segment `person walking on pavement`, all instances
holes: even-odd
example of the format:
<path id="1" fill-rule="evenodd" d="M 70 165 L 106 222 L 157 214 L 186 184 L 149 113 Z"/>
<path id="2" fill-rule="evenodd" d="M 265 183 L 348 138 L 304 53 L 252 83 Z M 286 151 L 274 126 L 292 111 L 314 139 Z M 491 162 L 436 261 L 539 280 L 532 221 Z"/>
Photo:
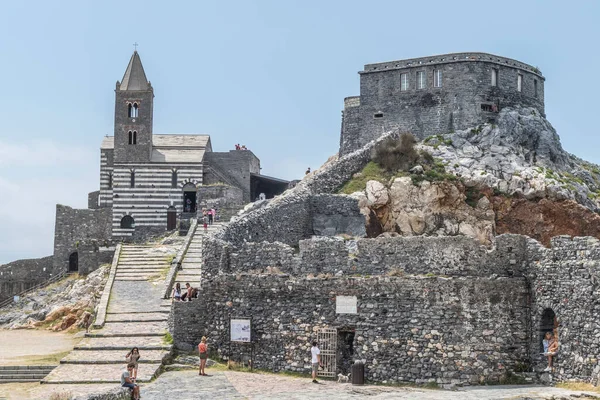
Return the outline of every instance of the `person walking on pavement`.
<path id="1" fill-rule="evenodd" d="M 319 383 L 316 379 L 317 373 L 320 366 L 322 367 L 320 352 L 320 350 L 316 341 L 313 341 L 311 350 L 312 378 L 312 382 L 315 383 Z"/>

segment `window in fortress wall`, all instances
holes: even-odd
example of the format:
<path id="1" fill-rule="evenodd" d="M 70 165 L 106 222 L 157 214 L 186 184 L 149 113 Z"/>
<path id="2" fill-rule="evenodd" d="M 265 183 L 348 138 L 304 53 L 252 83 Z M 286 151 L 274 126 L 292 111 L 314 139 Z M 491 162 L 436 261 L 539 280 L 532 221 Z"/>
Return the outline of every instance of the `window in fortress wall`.
<path id="1" fill-rule="evenodd" d="M 522 78 L 523 78 L 522 74 L 518 74 L 517 81 L 517 91 L 520 92 L 522 91 Z"/>
<path id="2" fill-rule="evenodd" d="M 538 82 L 535 78 L 534 80 L 534 94 L 535 98 L 538 98 Z"/>
<path id="3" fill-rule="evenodd" d="M 434 87 L 442 87 L 442 71 L 440 70 L 434 70 Z"/>
<path id="4" fill-rule="evenodd" d="M 492 69 L 491 82 L 491 86 L 497 86 L 498 76 L 498 70 L 496 69 Z"/>
<path id="5" fill-rule="evenodd" d="M 417 74 L 417 87 L 418 89 L 422 89 L 426 88 L 426 78 L 425 71 L 418 71 Z"/>
<path id="6" fill-rule="evenodd" d="M 405 91 L 409 89 L 408 73 L 404 73 L 402 74 L 401 75 L 401 91 Z"/>

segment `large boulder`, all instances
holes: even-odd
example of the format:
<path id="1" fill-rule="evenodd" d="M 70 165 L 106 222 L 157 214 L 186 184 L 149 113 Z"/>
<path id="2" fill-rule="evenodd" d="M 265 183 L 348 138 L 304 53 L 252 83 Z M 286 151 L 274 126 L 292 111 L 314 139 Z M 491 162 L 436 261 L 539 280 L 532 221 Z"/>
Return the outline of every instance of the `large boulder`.
<path id="1" fill-rule="evenodd" d="M 458 184 L 451 182 L 434 182 L 424 181 L 415 186 L 410 177 L 401 177 L 394 180 L 389 190 L 390 203 L 389 210 L 390 216 L 384 227 L 385 232 L 398 232 L 404 236 L 425 235 L 447 236 L 462 235 L 473 237 L 483 244 L 490 245 L 495 233 L 494 213 L 489 200 L 480 200 L 474 208 L 465 203 L 465 196 Z"/>

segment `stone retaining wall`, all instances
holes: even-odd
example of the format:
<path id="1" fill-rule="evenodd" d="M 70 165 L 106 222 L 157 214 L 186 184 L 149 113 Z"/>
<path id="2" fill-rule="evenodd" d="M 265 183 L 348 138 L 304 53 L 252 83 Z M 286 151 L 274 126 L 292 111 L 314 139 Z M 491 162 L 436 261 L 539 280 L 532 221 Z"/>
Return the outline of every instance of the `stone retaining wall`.
<path id="1" fill-rule="evenodd" d="M 330 327 L 345 331 L 354 331 L 353 351 L 349 360 L 339 360 L 344 369 L 353 359 L 361 359 L 366 361 L 366 376 L 369 381 L 391 383 L 400 381 L 449 383 L 497 381 L 505 372 L 526 361 L 527 350 L 527 287 L 523 278 L 441 278 L 393 277 L 310 279 L 296 279 L 286 275 L 221 275 L 202 287 L 202 300 L 189 303 L 174 303 L 169 324 L 177 348 L 193 349 L 203 335 L 209 337 L 209 349 L 222 357 L 237 359 L 250 352 L 248 345 L 229 345 L 229 317 L 253 317 L 252 333 L 255 343 L 253 362 L 256 368 L 283 371 L 310 372 L 310 342 L 317 337 L 316 332 L 319 328 Z M 336 296 L 357 296 L 358 314 L 336 314 Z"/>

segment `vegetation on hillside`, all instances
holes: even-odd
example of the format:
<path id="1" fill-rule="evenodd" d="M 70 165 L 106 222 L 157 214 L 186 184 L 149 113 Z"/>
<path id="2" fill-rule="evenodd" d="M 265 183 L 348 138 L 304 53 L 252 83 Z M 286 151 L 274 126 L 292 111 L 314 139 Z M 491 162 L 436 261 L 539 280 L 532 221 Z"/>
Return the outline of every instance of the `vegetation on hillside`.
<path id="1" fill-rule="evenodd" d="M 339 191 L 340 193 L 349 194 L 359 191 L 365 190 L 367 182 L 371 180 L 378 181 L 387 186 L 393 178 L 404 176 L 410 176 L 414 184 L 427 180 L 432 182 L 449 180 L 453 181 L 457 179 L 455 175 L 446 172 L 444 162 L 437 160 L 428 152 L 424 150 L 417 151 L 415 147 L 416 141 L 413 135 L 409 133 L 404 133 L 398 138 L 387 138 L 374 148 L 371 156 L 372 160 L 364 167 L 362 171 L 354 175 L 352 179 L 345 183 Z M 424 171 L 417 173 L 409 172 L 416 166 L 421 166 Z"/>

